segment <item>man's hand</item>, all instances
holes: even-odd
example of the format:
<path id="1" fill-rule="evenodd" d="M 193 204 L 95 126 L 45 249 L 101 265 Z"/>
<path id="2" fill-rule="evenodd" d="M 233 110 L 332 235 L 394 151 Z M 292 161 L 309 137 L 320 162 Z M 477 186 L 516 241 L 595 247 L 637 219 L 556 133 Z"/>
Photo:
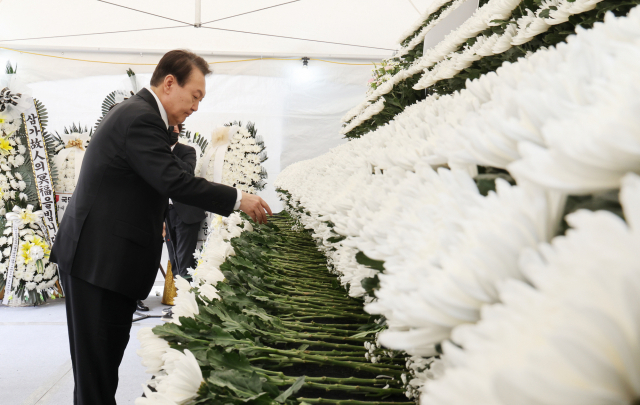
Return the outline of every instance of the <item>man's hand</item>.
<path id="1" fill-rule="evenodd" d="M 166 224 L 167 223 L 163 222 L 163 229 L 162 234 L 163 240 L 166 236 Z"/>
<path id="2" fill-rule="evenodd" d="M 261 197 L 243 192 L 242 193 L 242 198 L 239 209 L 249 215 L 254 221 L 258 223 L 263 224 L 267 222 L 265 210 L 271 217 L 272 213 L 268 205 Z"/>

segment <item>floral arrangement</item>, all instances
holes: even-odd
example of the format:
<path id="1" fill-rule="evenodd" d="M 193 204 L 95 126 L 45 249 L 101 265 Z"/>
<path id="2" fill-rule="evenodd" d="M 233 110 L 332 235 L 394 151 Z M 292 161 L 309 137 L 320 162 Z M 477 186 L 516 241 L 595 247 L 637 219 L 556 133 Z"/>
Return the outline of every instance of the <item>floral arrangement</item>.
<path id="1" fill-rule="evenodd" d="M 480 7 L 472 17 L 445 37 L 441 42 L 418 57 L 408 55 L 393 57 L 404 67 L 374 91 L 367 94 L 367 100 L 348 112 L 342 119 L 345 126 L 341 132 L 348 137 L 358 137 L 390 121 L 407 106 L 421 99 L 411 91 L 434 93 L 442 95 L 451 94 L 463 88 L 467 79 L 474 79 L 496 70 L 505 62 L 514 62 L 518 59 L 565 40 L 567 36 L 573 33 L 576 27 L 589 28 L 596 22 L 601 21 L 607 11 L 613 11 L 618 15 L 625 15 L 637 2 L 624 3 L 599 0 L 584 0 L 580 1 L 560 0 L 529 1 L 517 0 L 490 0 Z M 381 99 L 384 104 L 382 109 L 378 103 Z M 390 104 L 384 100 L 394 100 Z"/>
<path id="2" fill-rule="evenodd" d="M 267 158 L 263 140 L 258 136 L 254 123 L 248 122 L 244 128 L 241 122 L 228 123 L 224 128 L 220 128 L 213 132 L 209 148 L 228 145 L 224 158 L 222 170 L 221 184 L 232 186 L 249 193 L 254 193 L 264 188 L 267 175 L 266 171 L 261 165 Z M 211 159 L 206 168 L 201 168 L 202 176 L 213 181 L 214 175 L 215 159 Z"/>
<path id="3" fill-rule="evenodd" d="M 43 105 L 32 97 L 30 90 L 17 76 L 15 68 L 8 64 L 6 74 L 0 78 L 0 229 L 4 229 L 4 236 L 0 240 L 0 293 L 5 289 L 10 250 L 12 228 L 5 215 L 14 215 L 17 211 L 31 213 L 35 210 L 39 212 L 40 205 L 30 153 L 28 136 L 25 131 L 24 113 L 34 108 L 44 140 L 43 146 L 50 160 L 55 150 L 55 138 L 46 132 L 47 112 Z M 40 252 L 48 249 L 42 241 L 42 231 L 30 219 L 32 214 L 25 214 L 26 218 L 20 229 L 21 246 L 23 255 L 18 257 L 18 262 L 12 290 L 13 299 L 10 305 L 38 305 L 58 293 L 54 286 L 57 279 L 55 265 L 47 265 L 46 255 Z M 51 165 L 50 174 L 55 182 L 57 172 L 55 166 Z M 33 256 L 29 253 L 33 243 Z"/>
<path id="4" fill-rule="evenodd" d="M 610 12 L 590 30 L 580 29 L 565 42 L 500 67 L 494 72 L 466 82 L 466 89 L 445 95 L 435 94 L 409 107 L 384 126 L 312 160 L 298 162 L 282 171 L 276 182 L 291 215 L 312 232 L 319 249 L 326 253 L 328 263 L 352 296 L 364 298 L 366 312 L 382 316 L 384 329 L 376 335 L 376 346 L 403 351 L 410 356 L 404 378 L 407 396 L 430 404 L 601 403 L 603 393 L 615 403 L 633 403 L 640 395 L 634 355 L 640 351 L 637 319 L 629 309 L 640 290 L 635 253 L 640 181 L 640 145 L 635 97 L 640 89 L 634 75 L 640 67 L 640 7 L 619 18 Z"/>
<path id="5" fill-rule="evenodd" d="M 384 83 L 388 81 L 391 77 L 399 72 L 402 68 L 399 62 L 391 60 L 383 60 L 379 67 L 374 64 L 374 68 L 372 71 L 372 76 L 368 83 L 369 87 L 367 92 L 367 96 L 377 89 Z"/>
<path id="6" fill-rule="evenodd" d="M 0 207 L 0 217 L 4 215 L 13 208 L 13 201 L 19 200 L 25 203 L 28 198 L 24 192 L 26 185 L 20 172 L 15 170 L 24 165 L 27 150 L 22 137 L 16 136 L 22 124 L 21 113 L 27 108 L 28 89 L 12 75 L 7 75 L 3 88 L 0 92 Z M 7 70 L 13 71 L 12 67 L 8 65 Z"/>
<path id="7" fill-rule="evenodd" d="M 465 90 L 445 95 L 435 94 L 407 108 L 388 124 L 314 159 L 295 163 L 281 172 L 276 183 L 288 208 L 268 225 L 251 226 L 237 216 L 216 225 L 194 271 L 193 284 L 179 279 L 175 321 L 140 333 L 143 361 L 155 377 L 136 404 L 233 403 L 245 402 L 379 404 L 402 403 L 401 396 L 428 404 L 464 404 L 635 403 L 639 397 L 640 328 L 636 302 L 640 292 L 637 253 L 639 249 L 640 179 L 636 73 L 640 67 L 640 8 L 635 8 L 622 18 L 609 13 L 590 30 L 580 29 L 566 41 L 467 82 Z M 340 377 L 317 372 L 328 367 L 343 367 Z"/>
<path id="8" fill-rule="evenodd" d="M 402 376 L 405 358 L 390 356 L 390 351 L 379 347 L 368 338 L 380 329 L 379 320 L 363 313 L 361 301 L 347 298 L 328 271 L 322 253 L 318 252 L 308 233 L 289 230 L 296 222 L 286 214 L 273 216 L 268 225 L 253 225 L 234 213 L 210 235 L 191 284 L 180 277 L 177 283 L 178 290 L 173 323 L 139 331 L 142 361 L 154 378 L 144 387 L 145 397 L 136 400 L 137 405 L 215 403 L 241 404 L 256 401 L 267 404 L 285 404 L 334 402 L 338 398 L 348 403 L 352 400 L 361 405 L 377 405 L 382 398 L 389 404 L 403 399 Z M 344 377 L 356 373 L 358 377 Z"/>
<path id="9" fill-rule="evenodd" d="M 33 206 L 29 205 L 23 209 L 16 206 L 10 214 L 15 217 L 12 221 L 8 221 L 7 225 L 0 240 L 0 251 L 2 255 L 2 261 L 0 261 L 0 276 L 6 281 L 14 237 L 14 220 L 17 224 L 18 236 L 17 258 L 16 258 L 11 291 L 4 291 L 9 298 L 9 305 L 27 303 L 31 305 L 38 305 L 44 302 L 49 297 L 55 297 L 59 292 L 56 286 L 58 278 L 56 265 L 48 262 L 50 247 L 45 235 L 42 230 L 42 211 L 33 211 Z"/>
<path id="10" fill-rule="evenodd" d="M 64 133 L 61 134 L 57 133 L 55 137 L 57 142 L 56 148 L 57 153 L 54 159 L 55 164 L 58 169 L 58 178 L 55 187 L 57 193 L 72 193 L 75 189 L 79 176 L 84 154 L 89 144 L 93 131 L 85 126 L 84 128 L 79 124 L 74 124 L 64 128 Z"/>
<path id="11" fill-rule="evenodd" d="M 263 140 L 257 135 L 257 131 L 254 124 L 249 121 L 244 128 L 241 122 L 235 122 L 230 125 L 230 131 L 237 134 L 231 137 L 223 168 L 222 183 L 232 186 L 249 193 L 255 193 L 263 189 L 266 184 L 264 180 L 267 178 L 267 172 L 261 165 L 267 158 Z M 237 127 L 237 133 L 234 128 Z"/>
<path id="12" fill-rule="evenodd" d="M 96 129 L 108 112 L 118 104 L 128 99 L 137 93 L 141 87 L 137 77 L 131 68 L 126 70 L 127 78 L 121 84 L 121 88 L 110 93 L 106 96 L 101 105 L 101 115 L 98 119 L 94 127 Z"/>

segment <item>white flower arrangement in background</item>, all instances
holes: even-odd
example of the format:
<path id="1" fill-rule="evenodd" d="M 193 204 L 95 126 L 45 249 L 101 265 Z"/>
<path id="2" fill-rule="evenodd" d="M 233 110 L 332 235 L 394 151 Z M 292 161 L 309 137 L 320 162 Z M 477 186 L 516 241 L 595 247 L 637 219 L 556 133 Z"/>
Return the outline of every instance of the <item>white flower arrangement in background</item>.
<path id="1" fill-rule="evenodd" d="M 17 257 L 14 270 L 11 290 L 4 293 L 12 295 L 12 300 L 16 302 L 24 301 L 33 304 L 44 301 L 47 297 L 55 296 L 58 292 L 56 285 L 58 278 L 56 265 L 49 262 L 50 247 L 40 226 L 42 211 L 33 211 L 33 206 L 29 205 L 25 208 L 14 207 L 13 212 L 19 216 Z M 0 278 L 6 282 L 7 273 L 13 242 L 13 223 L 9 220 L 0 240 L 0 253 L 3 259 L 0 263 Z"/>
<path id="2" fill-rule="evenodd" d="M 84 155 L 91 139 L 92 131 L 87 127 L 82 128 L 81 125 L 74 124 L 68 128 L 64 127 L 64 133 L 60 134 L 56 134 L 60 145 L 54 160 L 55 165 L 58 170 L 58 176 L 55 188 L 57 193 L 73 193 L 77 184 Z"/>
<path id="3" fill-rule="evenodd" d="M 10 201 L 19 201 L 23 203 L 27 201 L 27 196 L 24 192 L 26 185 L 22 178 L 22 175 L 18 172 L 13 173 L 10 171 L 2 171 L 0 174 L 0 215 L 5 215 L 7 211 L 6 208 L 6 204 Z"/>
<path id="4" fill-rule="evenodd" d="M 257 133 L 254 123 L 248 122 L 246 127 L 236 122 L 217 129 L 213 131 L 210 142 L 204 154 L 203 161 L 197 169 L 197 173 L 211 181 L 217 182 L 237 188 L 245 192 L 253 194 L 264 188 L 267 174 L 262 164 L 266 159 L 264 143 Z M 226 148 L 221 154 L 219 148 Z M 223 164 L 219 161 L 222 157 L 224 160 Z"/>
<path id="5" fill-rule="evenodd" d="M 235 187 L 245 192 L 253 194 L 262 187 L 265 187 L 261 183 L 263 178 L 267 176 L 262 176 L 263 169 L 261 165 L 263 161 L 261 154 L 264 148 L 247 128 L 241 126 L 236 128 L 232 127 L 230 131 L 236 133 L 230 139 L 229 147 L 225 156 L 225 160 L 223 168 L 222 183 L 231 186 Z"/>

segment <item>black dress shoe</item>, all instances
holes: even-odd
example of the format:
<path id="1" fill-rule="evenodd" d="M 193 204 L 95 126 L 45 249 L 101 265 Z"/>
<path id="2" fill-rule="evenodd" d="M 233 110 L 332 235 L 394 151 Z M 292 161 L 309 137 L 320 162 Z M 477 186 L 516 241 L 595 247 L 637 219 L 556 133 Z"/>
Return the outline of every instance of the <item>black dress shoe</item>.
<path id="1" fill-rule="evenodd" d="M 144 304 L 141 300 L 137 300 L 137 310 L 142 311 L 149 311 L 149 307 Z"/>

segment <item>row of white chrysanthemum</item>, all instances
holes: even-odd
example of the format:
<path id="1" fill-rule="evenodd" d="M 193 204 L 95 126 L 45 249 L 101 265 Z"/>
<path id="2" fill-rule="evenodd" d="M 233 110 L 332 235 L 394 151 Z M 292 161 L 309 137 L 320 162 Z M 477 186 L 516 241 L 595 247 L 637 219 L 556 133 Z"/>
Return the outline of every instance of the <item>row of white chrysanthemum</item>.
<path id="1" fill-rule="evenodd" d="M 462 52 L 456 53 L 457 49 L 466 41 L 492 25 L 491 21 L 508 19 L 513 9 L 520 4 L 520 0 L 494 0 L 482 7 L 460 27 L 449 34 L 437 45 L 429 50 L 409 68 L 398 73 L 373 92 L 366 100 L 343 117 L 343 121 L 348 123 L 341 132 L 345 134 L 380 112 L 385 105 L 371 104 L 372 100 L 384 100 L 382 96 L 390 92 L 394 86 L 419 72 L 424 71 L 423 76 L 413 89 L 420 90 L 427 88 L 439 81 L 452 78 L 474 62 L 484 57 L 502 53 L 513 47 L 527 42 L 537 35 L 546 31 L 552 26 L 566 22 L 570 16 L 591 10 L 602 0 L 545 0 L 537 12 L 528 11 L 526 15 L 510 23 L 503 34 L 494 34 L 490 36 L 479 36 L 473 46 L 466 46 Z M 549 17 L 542 17 L 541 13 L 551 7 L 556 7 L 549 11 Z"/>
<path id="2" fill-rule="evenodd" d="M 281 172 L 277 186 L 290 192 L 293 201 L 310 214 L 306 227 L 333 221 L 337 232 L 349 237 L 337 245 L 356 248 L 385 263 L 376 302 L 367 306 L 367 311 L 386 315 L 390 329 L 379 337 L 386 346 L 422 356 L 433 355 L 435 343 L 451 338 L 451 331 L 463 331 L 478 321 L 489 303 L 505 302 L 503 285 L 524 285 L 523 281 L 533 282 L 526 266 L 517 264 L 523 252 L 551 239 L 565 192 L 591 192 L 619 186 L 626 172 L 640 172 L 640 124 L 636 115 L 638 84 L 633 78 L 640 62 L 640 12 L 636 9 L 626 18 L 609 17 L 590 31 L 582 31 L 567 44 L 509 66 L 470 85 L 472 91 L 430 100 L 408 109 L 392 124 L 316 159 L 299 163 Z M 520 183 L 517 187 L 499 181 L 496 194 L 481 198 L 471 178 L 475 164 L 502 166 L 486 160 L 490 152 L 515 163 L 508 166 Z M 462 390 L 435 398 L 440 387 L 469 386 L 495 394 L 490 383 L 482 387 L 472 380 L 473 372 L 482 373 L 479 359 L 477 369 L 450 372 L 425 395 L 435 403 L 466 403 L 472 400 L 449 400 L 468 391 Z M 336 268 L 356 282 L 367 276 L 354 265 Z M 608 213 L 575 215 L 571 218 L 606 218 L 611 223 L 616 223 Z M 638 181 L 632 176 L 627 181 L 630 194 L 637 193 Z M 429 164 L 446 163 L 461 170 L 432 169 Z M 632 265 L 633 256 L 621 254 L 622 264 Z M 458 367 L 466 351 L 448 361 Z M 509 398 L 522 398 L 523 390 L 514 389 Z M 626 202 L 625 215 L 636 217 L 632 207 Z M 332 233 L 318 227 L 326 242 Z M 503 372 L 499 367 L 481 381 Z M 465 340 L 463 346 L 473 348 L 474 340 Z M 518 156 L 518 149 L 528 151 L 530 155 Z M 483 356 L 473 352 L 486 363 L 492 360 Z M 582 284 L 576 276 L 574 283 L 579 289 Z M 542 245 L 542 255 L 552 251 Z M 446 354 L 456 351 L 450 344 Z M 501 347 L 496 343 L 492 356 Z"/>
<path id="3" fill-rule="evenodd" d="M 425 69 L 425 67 L 419 67 L 425 64 L 425 61 L 433 61 L 428 67 L 445 58 L 457 50 L 459 46 L 467 40 L 476 36 L 477 34 L 491 26 L 491 21 L 498 19 L 504 20 L 509 18 L 513 9 L 522 1 L 520 0 L 490 0 L 488 3 L 481 7 L 467 20 L 458 28 L 449 34 L 438 44 L 433 48 L 426 50 L 427 53 L 408 68 L 399 72 L 369 95 L 366 101 L 355 107 L 346 114 L 342 119 L 343 122 L 350 122 L 360 114 L 374 101 L 388 93 L 400 82 Z"/>
<path id="4" fill-rule="evenodd" d="M 455 0 L 453 1 L 435 1 L 429 4 L 428 10 L 429 14 L 425 13 L 426 18 L 422 19 L 422 22 L 426 21 L 436 11 L 449 3 L 447 8 L 442 11 L 439 16 L 424 27 L 414 36 L 408 44 L 400 49 L 393 57 L 402 57 L 412 50 L 417 46 L 422 45 L 427 34 L 441 21 L 463 4 L 467 0 Z M 400 42 L 404 41 L 408 36 L 405 36 Z"/>
<path id="5" fill-rule="evenodd" d="M 136 405 L 178 405 L 187 403 L 197 396 L 197 392 L 204 378 L 197 361 L 191 352 L 186 348 L 183 352 L 169 347 L 167 341 L 154 334 L 151 328 L 142 328 L 137 334 L 142 345 L 138 353 L 147 372 L 154 376 L 143 388 L 145 396 L 136 400 Z M 198 300 L 202 303 L 219 299 L 215 285 L 224 280 L 224 276 L 220 270 L 220 266 L 234 251 L 229 241 L 243 232 L 253 230 L 249 221 L 243 221 L 239 213 L 233 213 L 224 223 L 221 219 L 212 224 L 213 231 L 209 236 L 198 259 L 197 267 L 192 273 L 193 280 L 191 283 L 180 276 L 176 280 L 177 296 L 174 303 L 172 323 L 180 324 L 179 317 L 193 318 L 199 313 Z M 148 387 L 153 387 L 154 392 Z"/>
<path id="6" fill-rule="evenodd" d="M 618 186 L 622 173 L 638 170 L 637 127 L 620 125 L 635 118 L 635 102 L 640 85 L 634 76 L 640 67 L 640 23 L 640 13 L 635 8 L 627 18 L 617 18 L 608 13 L 605 23 L 599 23 L 591 30 L 578 29 L 578 33 L 556 47 L 538 52 L 528 58 L 505 64 L 495 72 L 467 82 L 467 88 L 448 96 L 432 96 L 407 108 L 390 123 L 343 147 L 356 148 L 369 164 L 384 170 L 396 167 L 411 171 L 420 162 L 468 170 L 472 175 L 476 165 L 508 168 L 516 177 L 527 178 L 546 187 L 578 193 Z M 613 127 L 618 136 L 608 136 Z"/>

